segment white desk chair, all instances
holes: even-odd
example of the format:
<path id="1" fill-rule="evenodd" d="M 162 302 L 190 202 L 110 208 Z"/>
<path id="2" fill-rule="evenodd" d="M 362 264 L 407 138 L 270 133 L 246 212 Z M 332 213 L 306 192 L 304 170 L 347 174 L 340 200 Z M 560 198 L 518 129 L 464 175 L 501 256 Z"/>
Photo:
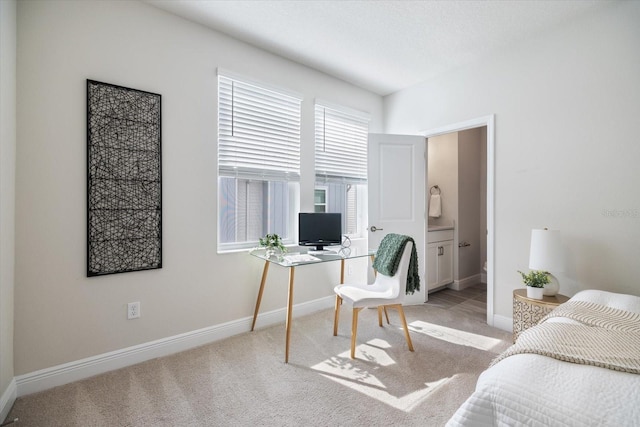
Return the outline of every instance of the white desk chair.
<path id="1" fill-rule="evenodd" d="M 333 335 L 336 336 L 338 331 L 339 311 L 343 301 L 347 303 L 353 307 L 352 329 L 351 336 L 351 359 L 355 358 L 355 351 L 358 317 L 360 310 L 367 307 L 377 307 L 379 324 L 382 328 L 382 309 L 390 307 L 398 310 L 404 330 L 407 343 L 410 351 L 414 351 L 407 325 L 402 303 L 405 296 L 408 272 L 413 243 L 409 241 L 405 245 L 398 268 L 394 276 L 387 276 L 378 272 L 375 281 L 372 285 L 364 284 L 343 284 L 335 287 L 336 297 Z"/>

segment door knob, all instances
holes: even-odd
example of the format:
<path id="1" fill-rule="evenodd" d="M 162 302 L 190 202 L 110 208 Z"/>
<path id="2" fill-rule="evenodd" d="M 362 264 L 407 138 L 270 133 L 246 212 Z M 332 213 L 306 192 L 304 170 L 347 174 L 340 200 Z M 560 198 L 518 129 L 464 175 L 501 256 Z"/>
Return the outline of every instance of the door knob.
<path id="1" fill-rule="evenodd" d="M 368 229 L 372 232 L 380 231 L 384 230 L 381 228 L 377 228 L 376 226 L 372 226 Z"/>

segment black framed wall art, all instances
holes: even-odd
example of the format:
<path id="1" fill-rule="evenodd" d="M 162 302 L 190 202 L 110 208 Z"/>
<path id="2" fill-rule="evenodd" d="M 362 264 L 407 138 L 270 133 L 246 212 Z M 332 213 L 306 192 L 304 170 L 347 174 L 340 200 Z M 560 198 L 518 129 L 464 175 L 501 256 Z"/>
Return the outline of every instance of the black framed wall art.
<path id="1" fill-rule="evenodd" d="M 162 268 L 162 192 L 161 169 L 161 95 L 87 79 L 87 276 L 93 276 Z"/>

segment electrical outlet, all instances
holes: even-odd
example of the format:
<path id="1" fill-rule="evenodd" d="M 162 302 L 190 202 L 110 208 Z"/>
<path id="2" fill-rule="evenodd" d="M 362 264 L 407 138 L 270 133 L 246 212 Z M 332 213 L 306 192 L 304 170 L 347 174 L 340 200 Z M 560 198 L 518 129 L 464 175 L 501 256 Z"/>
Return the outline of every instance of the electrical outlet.
<path id="1" fill-rule="evenodd" d="M 349 265 L 348 268 L 347 274 L 348 276 L 352 276 L 353 272 L 353 269 L 351 265 Z"/>
<path id="2" fill-rule="evenodd" d="M 140 318 L 140 302 L 133 302 L 127 304 L 127 319 L 133 319 Z"/>

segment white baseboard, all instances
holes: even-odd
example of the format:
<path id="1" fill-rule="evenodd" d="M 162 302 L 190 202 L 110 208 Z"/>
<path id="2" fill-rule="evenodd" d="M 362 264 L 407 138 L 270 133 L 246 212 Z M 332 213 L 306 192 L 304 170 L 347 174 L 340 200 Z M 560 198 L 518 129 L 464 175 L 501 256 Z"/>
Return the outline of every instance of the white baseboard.
<path id="1" fill-rule="evenodd" d="M 94 376 L 99 374 L 190 349 L 242 333 L 250 331 L 252 320 L 252 316 L 150 342 L 71 362 L 18 376 L 14 380 L 13 393 L 15 401 L 16 391 L 18 397 Z M 294 310 L 296 317 L 313 313 L 334 306 L 335 298 L 331 296 L 295 305 Z M 260 328 L 284 322 L 286 317 L 286 307 L 274 311 L 263 313 L 258 316 L 256 328 Z"/>
<path id="2" fill-rule="evenodd" d="M 11 409 L 17 397 L 17 392 L 16 381 L 14 377 L 0 398 L 0 422 L 4 421 Z"/>
<path id="3" fill-rule="evenodd" d="M 513 333 L 513 318 L 500 315 L 498 315 L 494 314 L 493 319 L 493 326 L 499 329 Z"/>
<path id="4" fill-rule="evenodd" d="M 448 288 L 458 291 L 479 283 L 481 282 L 481 274 L 480 273 L 467 277 L 463 279 L 455 280 Z"/>

